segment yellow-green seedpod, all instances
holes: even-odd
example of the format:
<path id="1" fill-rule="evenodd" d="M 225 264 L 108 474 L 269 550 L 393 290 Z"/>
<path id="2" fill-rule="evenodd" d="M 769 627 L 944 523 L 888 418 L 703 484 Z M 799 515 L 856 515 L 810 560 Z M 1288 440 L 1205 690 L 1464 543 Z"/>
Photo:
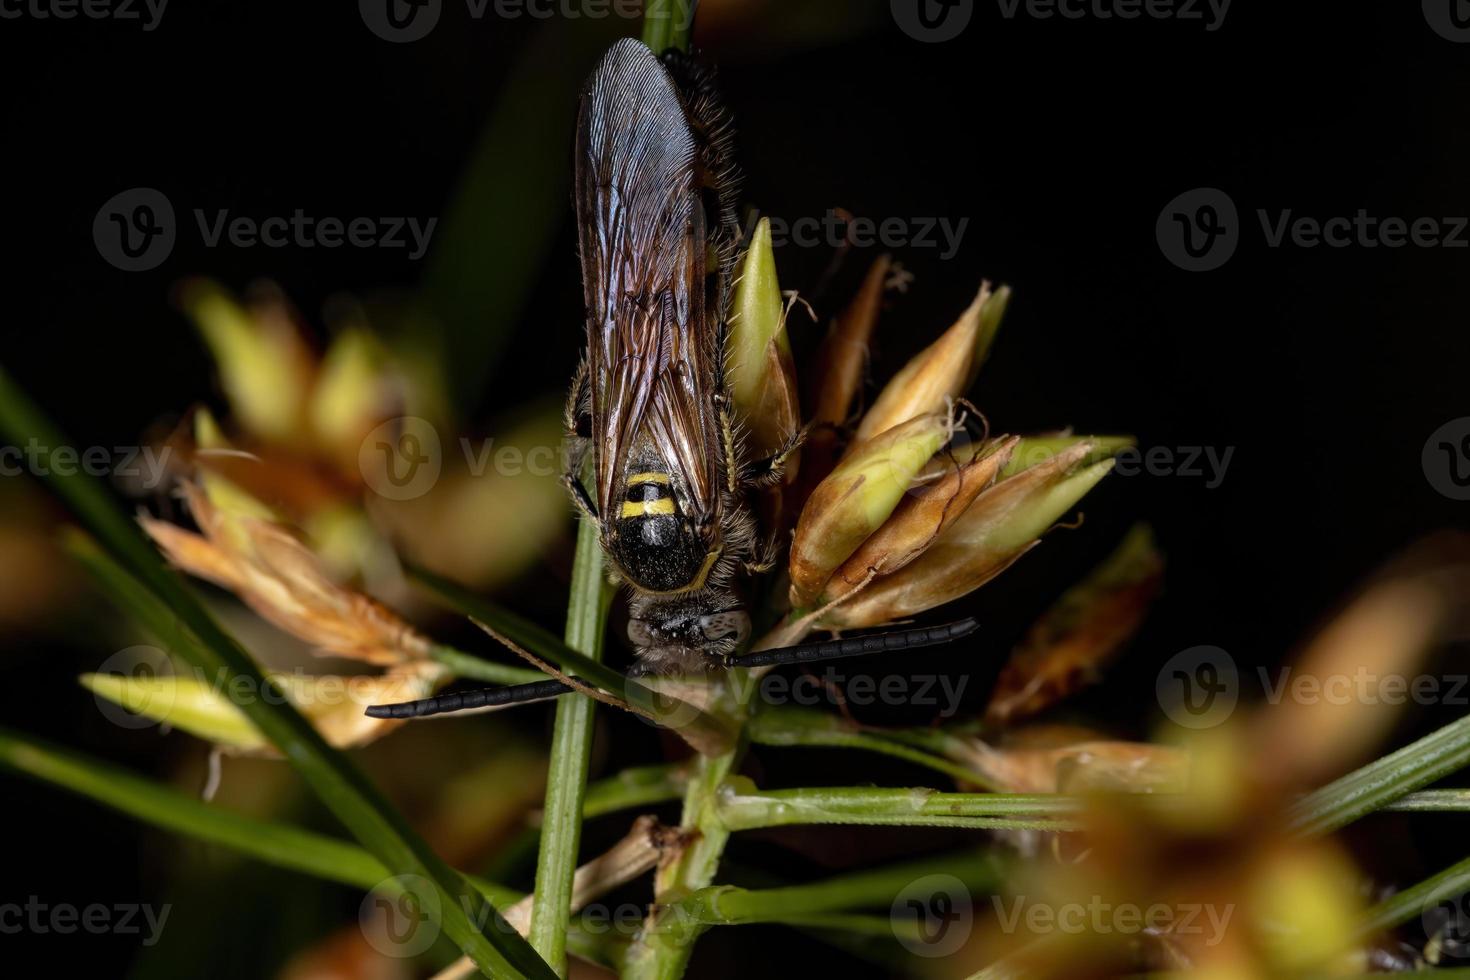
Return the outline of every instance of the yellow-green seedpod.
<path id="1" fill-rule="evenodd" d="M 915 477 L 950 436 L 952 422 L 948 415 L 938 413 L 913 419 L 851 449 L 846 457 L 813 491 L 800 515 L 792 544 L 790 561 L 791 601 L 798 609 L 816 600 L 833 571 L 846 561 L 892 514 L 912 486 Z"/>

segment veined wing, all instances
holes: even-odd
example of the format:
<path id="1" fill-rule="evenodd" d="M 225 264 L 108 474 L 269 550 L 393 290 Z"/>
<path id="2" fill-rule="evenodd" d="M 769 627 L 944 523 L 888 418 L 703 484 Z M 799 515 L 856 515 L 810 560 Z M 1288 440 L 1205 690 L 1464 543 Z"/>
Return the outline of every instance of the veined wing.
<path id="1" fill-rule="evenodd" d="M 695 187 L 696 148 L 680 97 L 663 64 L 643 45 L 628 38 L 612 46 L 583 94 L 577 135 L 575 196 L 588 323 L 588 350 L 599 509 L 608 514 L 622 494 L 623 461 L 643 433 L 684 487 L 696 520 L 715 513 L 718 494 L 718 434 L 712 401 L 717 339 L 705 312 L 705 220 Z"/>

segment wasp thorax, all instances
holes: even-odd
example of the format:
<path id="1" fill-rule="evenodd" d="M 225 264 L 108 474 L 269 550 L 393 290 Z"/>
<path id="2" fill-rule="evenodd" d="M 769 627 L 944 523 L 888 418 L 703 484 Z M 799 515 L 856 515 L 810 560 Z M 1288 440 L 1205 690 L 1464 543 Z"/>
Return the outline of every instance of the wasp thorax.
<path id="1" fill-rule="evenodd" d="M 635 598 L 627 631 L 630 640 L 638 650 L 641 670 L 653 673 L 692 673 L 721 666 L 725 655 L 736 651 L 748 639 L 751 627 L 750 617 L 733 597 L 720 590 L 707 590 L 702 593 L 673 599 Z"/>

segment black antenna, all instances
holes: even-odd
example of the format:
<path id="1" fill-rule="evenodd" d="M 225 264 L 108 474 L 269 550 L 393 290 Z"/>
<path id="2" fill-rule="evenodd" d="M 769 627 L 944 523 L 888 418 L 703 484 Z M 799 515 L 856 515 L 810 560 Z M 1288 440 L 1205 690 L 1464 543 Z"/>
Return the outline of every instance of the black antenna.
<path id="1" fill-rule="evenodd" d="M 724 666 L 744 668 L 825 661 L 940 645 L 971 635 L 980 627 L 975 619 L 967 618 L 949 624 L 826 641 L 821 641 L 726 657 Z M 553 698 L 571 692 L 575 689 L 558 680 L 549 680 L 525 684 L 472 690 L 406 702 L 370 706 L 365 710 L 368 717 L 387 719 L 420 718 L 473 709 L 522 703 Z"/>
<path id="2" fill-rule="evenodd" d="M 934 627 L 921 628 L 826 641 L 811 642 L 787 647 L 744 654 L 726 656 L 725 666 L 743 668 L 825 661 L 940 645 L 968 636 L 978 630 L 979 624 L 973 617 Z"/>
<path id="3" fill-rule="evenodd" d="M 574 690 L 560 680 L 551 679 L 544 681 L 501 687 L 477 689 L 406 702 L 368 706 L 366 715 L 373 718 L 394 719 L 419 718 L 465 710 L 513 704 L 556 697 Z"/>

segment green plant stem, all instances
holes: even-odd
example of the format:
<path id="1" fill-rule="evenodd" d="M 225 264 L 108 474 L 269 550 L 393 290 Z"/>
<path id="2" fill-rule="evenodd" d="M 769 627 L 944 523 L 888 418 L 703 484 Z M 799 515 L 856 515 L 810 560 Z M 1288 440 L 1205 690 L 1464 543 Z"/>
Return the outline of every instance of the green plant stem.
<path id="1" fill-rule="evenodd" d="M 532 944 L 558 974 L 565 977 L 567 968 L 565 941 L 569 924 L 574 874 L 576 870 L 592 740 L 595 701 L 585 696 L 564 696 L 557 703 L 536 876 L 536 889 L 529 937 Z M 566 645 L 597 662 L 601 659 L 606 620 L 613 593 L 607 581 L 596 525 L 583 520 L 579 524 L 565 632 Z"/>
<path id="2" fill-rule="evenodd" d="M 149 824 L 208 843 L 222 846 L 270 865 L 346 886 L 370 890 L 391 879 L 390 873 L 379 860 L 358 846 L 321 834 L 286 825 L 268 823 L 203 801 L 140 777 L 115 766 L 30 736 L 0 728 L 0 768 L 69 791 Z M 524 897 L 523 892 L 468 874 L 465 879 L 496 906 L 510 906 Z M 606 959 L 600 942 L 576 929 L 568 935 L 568 947 L 578 956 L 600 962 Z"/>
<path id="3" fill-rule="evenodd" d="M 442 928 L 481 969 L 503 976 L 526 975 L 546 980 L 555 975 L 477 890 L 438 857 L 345 755 L 332 749 L 318 731 L 290 705 L 277 686 L 263 675 L 245 650 L 216 623 L 176 573 L 168 568 L 125 511 L 96 479 L 77 472 L 51 468 L 44 479 L 148 593 L 167 606 L 188 639 L 174 651 L 198 667 L 262 694 L 240 705 L 241 711 L 285 756 L 331 811 L 394 875 L 411 882 L 423 907 L 440 909 Z M 17 445 L 34 441 L 51 448 L 72 445 L 39 411 L 4 372 L 0 370 L 0 433 Z"/>
<path id="4" fill-rule="evenodd" d="M 766 709 L 754 715 L 747 726 L 751 743 L 772 746 L 829 747 L 866 751 L 901 759 L 942 773 L 962 782 L 991 789 L 999 789 L 989 777 L 944 757 L 879 733 L 855 731 L 850 723 L 841 718 L 803 709 Z"/>
<path id="5" fill-rule="evenodd" d="M 679 921 L 676 914 L 667 911 L 673 904 L 711 885 L 729 835 L 717 813 L 719 789 L 737 764 L 744 747 L 743 740 L 723 756 L 698 756 L 684 796 L 681 827 L 696 834 L 692 842 L 668 865 L 660 869 L 656 879 L 656 899 L 660 907 L 627 949 L 622 974 L 625 980 L 676 980 L 684 974 L 695 941 L 707 926 Z"/>
<path id="6" fill-rule="evenodd" d="M 656 765 L 630 768 L 588 785 L 584 800 L 583 814 L 585 820 L 625 809 L 667 802 L 680 798 L 688 784 L 688 767 L 684 765 Z"/>
<path id="7" fill-rule="evenodd" d="M 547 677 L 542 671 L 496 663 L 444 645 L 434 644 L 429 651 L 430 658 L 447 667 L 458 677 L 484 681 L 492 684 L 511 685 L 543 681 Z"/>
<path id="8" fill-rule="evenodd" d="M 755 890 L 718 886 L 704 889 L 681 902 L 683 914 L 712 925 L 764 921 L 784 921 L 785 917 L 868 908 L 888 909 L 903 890 L 924 877 L 942 874 L 960 879 L 973 894 L 995 891 L 1002 882 L 1009 863 L 994 854 L 982 853 L 958 857 L 950 855 L 844 874 L 810 884 Z"/>
<path id="9" fill-rule="evenodd" d="M 1382 811 L 1389 812 L 1463 812 L 1470 811 L 1470 790 L 1428 790 L 1409 794 L 1384 806 Z"/>
<path id="10" fill-rule="evenodd" d="M 642 40 L 654 53 L 661 54 L 669 49 L 688 50 L 690 30 L 692 26 L 693 10 L 697 0 L 646 0 Z"/>
<path id="11" fill-rule="evenodd" d="M 1289 811 L 1290 827 L 1304 834 L 1326 833 L 1340 828 L 1470 764 L 1470 715 L 1452 723 L 1411 744 L 1373 762 L 1298 800 Z"/>
<path id="12" fill-rule="evenodd" d="M 927 789 L 851 788 L 795 789 L 745 792 L 735 783 L 728 784 L 717 797 L 716 812 L 727 832 L 802 824 L 841 824 L 883 826 L 925 826 L 979 829 L 1021 829 L 1066 830 L 1076 826 L 1062 818 L 1079 814 L 1086 802 L 1074 797 L 988 793 L 945 793 Z"/>
<path id="13" fill-rule="evenodd" d="M 1361 939 L 1368 939 L 1382 934 L 1423 914 L 1426 910 L 1444 900 L 1457 898 L 1470 890 L 1470 858 L 1467 858 L 1418 883 L 1391 896 L 1369 910 L 1358 927 L 1357 934 Z"/>

